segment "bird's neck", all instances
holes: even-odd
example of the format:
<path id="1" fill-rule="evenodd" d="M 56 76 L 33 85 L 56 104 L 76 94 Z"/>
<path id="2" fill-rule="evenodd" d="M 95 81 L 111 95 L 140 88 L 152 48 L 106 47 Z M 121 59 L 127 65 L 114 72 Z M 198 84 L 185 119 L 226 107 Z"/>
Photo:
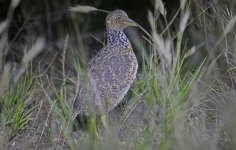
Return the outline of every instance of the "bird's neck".
<path id="1" fill-rule="evenodd" d="M 123 31 L 123 29 L 119 30 L 114 30 L 107 28 L 106 34 L 107 38 L 107 42 L 106 46 L 111 47 L 118 46 L 116 45 L 120 46 L 124 48 L 126 48 L 130 46 L 130 42 Z"/>

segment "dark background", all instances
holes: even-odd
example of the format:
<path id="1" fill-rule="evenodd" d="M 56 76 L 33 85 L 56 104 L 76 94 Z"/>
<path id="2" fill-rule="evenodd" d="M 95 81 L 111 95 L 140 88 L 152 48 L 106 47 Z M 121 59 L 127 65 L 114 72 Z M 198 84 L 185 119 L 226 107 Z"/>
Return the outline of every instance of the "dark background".
<path id="1" fill-rule="evenodd" d="M 74 30 L 80 31 L 80 38 L 89 45 L 93 47 L 89 48 L 92 49 L 98 47 L 91 36 L 87 35 L 90 33 L 102 39 L 104 36 L 104 32 L 105 28 L 104 21 L 107 14 L 99 12 L 93 12 L 86 14 L 73 14 L 74 17 L 72 17 L 71 13 L 67 11 L 70 6 L 83 5 L 89 5 L 98 8 L 111 11 L 115 9 L 121 9 L 126 11 L 129 17 L 141 24 L 144 28 L 149 29 L 149 24 L 147 18 L 147 10 L 153 10 L 154 0 L 122 0 L 95 0 L 97 1 L 89 0 L 59 0 L 55 1 L 51 0 L 44 0 L 40 1 L 34 0 L 23 0 L 17 8 L 15 9 L 8 33 L 8 38 L 12 45 L 10 49 L 10 54 L 6 57 L 7 60 L 19 62 L 22 56 L 19 47 L 23 48 L 25 43 L 29 42 L 29 38 L 33 34 L 37 37 L 42 36 L 46 39 L 49 47 L 55 47 L 52 49 L 56 49 L 55 42 L 59 40 L 69 33 L 72 36 L 77 31 Z M 164 0 L 165 4 L 168 11 L 168 19 L 175 13 L 179 6 L 178 1 Z M 0 21 L 5 19 L 10 5 L 11 1 L 7 0 L 0 0 Z M 77 43 L 78 39 L 74 38 L 70 38 L 71 41 L 75 40 Z M 77 24 L 74 27 L 74 21 Z"/>

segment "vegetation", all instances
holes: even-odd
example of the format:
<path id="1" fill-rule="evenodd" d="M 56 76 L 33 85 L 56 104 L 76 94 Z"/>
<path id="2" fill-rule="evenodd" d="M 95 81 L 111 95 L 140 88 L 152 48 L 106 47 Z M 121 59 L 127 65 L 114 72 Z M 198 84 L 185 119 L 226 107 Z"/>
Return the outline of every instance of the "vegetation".
<path id="1" fill-rule="evenodd" d="M 103 16 L 102 22 L 104 26 L 104 16 L 107 10 L 99 9 L 92 6 L 75 6 L 68 0 L 62 1 L 68 6 L 66 10 L 56 11 L 57 15 L 48 13 L 46 21 L 44 25 L 48 27 L 46 32 L 40 32 L 44 29 L 39 28 L 41 13 L 27 13 L 29 3 L 17 0 L 12 0 L 6 17 L 0 24 L 0 149 L 141 149 L 187 149 L 236 149 L 236 120 L 234 115 L 236 111 L 235 71 L 236 37 L 235 29 L 236 15 L 236 4 L 234 0 L 219 1 L 215 0 L 202 1 L 194 0 L 179 0 L 179 6 L 172 15 L 167 8 L 165 1 L 157 0 L 152 3 L 154 8 L 149 8 L 146 18 L 147 22 L 143 24 L 137 29 L 126 29 L 127 34 L 132 43 L 139 62 L 138 77 L 121 105 L 109 114 L 109 130 L 104 129 L 99 120 L 92 122 L 96 116 L 86 116 L 85 126 L 81 126 L 78 120 L 73 120 L 73 103 L 78 93 L 78 89 L 80 85 L 86 84 L 86 69 L 87 63 L 94 53 L 88 49 L 98 50 L 104 45 L 104 35 L 102 29 L 97 33 L 87 34 L 88 26 L 95 29 L 97 24 L 91 24 L 91 13 Z M 25 21 L 11 37 L 13 24 L 17 22 L 15 13 L 20 6 L 24 11 Z M 46 11 L 50 10 L 49 5 L 54 8 L 59 8 L 59 2 L 45 2 Z M 56 26 L 54 21 L 59 18 L 64 22 Z M 95 127 L 97 127 L 101 138 L 96 138 Z"/>

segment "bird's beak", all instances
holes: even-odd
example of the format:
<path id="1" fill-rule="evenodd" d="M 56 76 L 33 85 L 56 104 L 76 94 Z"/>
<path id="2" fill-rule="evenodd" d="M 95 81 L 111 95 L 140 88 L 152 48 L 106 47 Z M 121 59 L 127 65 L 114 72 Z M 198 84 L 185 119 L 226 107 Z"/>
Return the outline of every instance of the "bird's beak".
<path id="1" fill-rule="evenodd" d="M 128 26 L 138 26 L 138 24 L 134 21 L 128 18 L 123 22 Z"/>

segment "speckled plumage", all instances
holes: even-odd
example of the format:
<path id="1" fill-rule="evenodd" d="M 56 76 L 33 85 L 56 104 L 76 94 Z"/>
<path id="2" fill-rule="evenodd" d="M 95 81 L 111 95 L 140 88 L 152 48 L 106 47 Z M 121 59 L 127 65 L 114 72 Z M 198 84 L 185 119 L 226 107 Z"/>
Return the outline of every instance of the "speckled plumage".
<path id="1" fill-rule="evenodd" d="M 106 19 L 106 32 L 107 42 L 105 46 L 89 61 L 88 68 L 89 90 L 90 99 L 91 99 L 94 106 L 94 111 L 98 114 L 102 115 L 110 111 L 119 104 L 129 89 L 136 77 L 138 67 L 138 63 L 130 42 L 122 30 L 127 26 L 129 26 L 127 22 L 135 23 L 130 20 L 125 12 L 121 10 L 116 10 L 110 13 L 109 13 Z"/>

